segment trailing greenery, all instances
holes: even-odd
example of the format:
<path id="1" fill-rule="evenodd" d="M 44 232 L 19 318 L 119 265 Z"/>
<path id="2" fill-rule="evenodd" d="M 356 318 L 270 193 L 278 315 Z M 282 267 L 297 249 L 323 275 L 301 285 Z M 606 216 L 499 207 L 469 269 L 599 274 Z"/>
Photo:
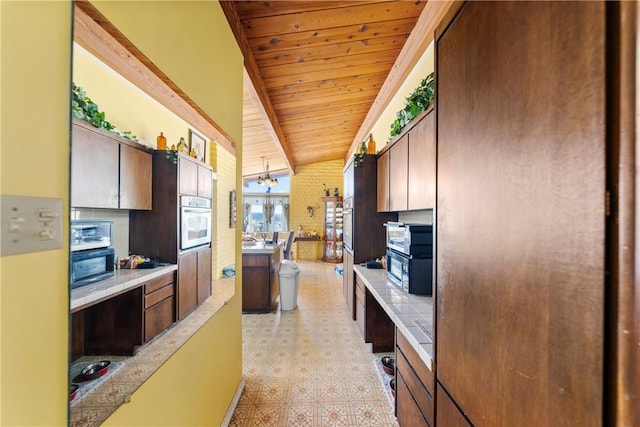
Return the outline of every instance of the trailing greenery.
<path id="1" fill-rule="evenodd" d="M 100 111 L 98 105 L 93 102 L 86 94 L 83 88 L 73 83 L 72 98 L 71 104 L 73 117 L 87 122 L 98 128 L 102 128 L 108 130 L 128 139 L 138 142 L 138 138 L 129 131 L 122 131 L 116 128 L 109 122 L 105 118 L 105 113 Z"/>
<path id="2" fill-rule="evenodd" d="M 423 79 L 418 87 L 405 99 L 405 107 L 396 113 L 396 118 L 391 125 L 390 139 L 400 134 L 406 125 L 414 118 L 423 111 L 426 110 L 434 98 L 435 93 L 434 80 L 434 73 L 430 73 L 427 77 Z"/>

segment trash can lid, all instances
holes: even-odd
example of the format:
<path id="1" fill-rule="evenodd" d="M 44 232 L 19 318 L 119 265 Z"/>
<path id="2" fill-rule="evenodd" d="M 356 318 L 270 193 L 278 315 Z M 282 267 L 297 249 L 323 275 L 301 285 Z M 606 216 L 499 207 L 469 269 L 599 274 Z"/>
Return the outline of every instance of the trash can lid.
<path id="1" fill-rule="evenodd" d="M 289 260 L 282 260 L 280 265 L 279 272 L 282 273 L 297 273 L 301 270 L 300 269 L 299 265 L 293 261 Z"/>

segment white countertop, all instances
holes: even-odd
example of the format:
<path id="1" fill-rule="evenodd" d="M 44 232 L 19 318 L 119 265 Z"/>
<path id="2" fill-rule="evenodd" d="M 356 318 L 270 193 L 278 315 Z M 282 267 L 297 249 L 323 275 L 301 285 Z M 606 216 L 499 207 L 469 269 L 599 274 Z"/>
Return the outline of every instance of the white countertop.
<path id="1" fill-rule="evenodd" d="M 91 305 L 91 303 L 139 286 L 145 282 L 171 272 L 177 270 L 176 264 L 149 269 L 120 269 L 115 271 L 115 276 L 111 278 L 70 290 L 70 309 L 73 310 L 80 307 Z"/>
<path id="2" fill-rule="evenodd" d="M 428 368 L 433 371 L 433 301 L 433 297 L 415 295 L 407 293 L 388 279 L 385 269 L 368 269 L 364 266 L 354 265 L 354 271 L 363 281 L 368 289 L 399 330 L 408 340 Z M 428 335 L 419 327 L 416 321 L 427 330 Z"/>
<path id="3" fill-rule="evenodd" d="M 243 243 L 242 246 L 242 251 L 243 255 L 256 255 L 261 254 L 270 255 L 283 248 L 283 241 L 276 244 L 266 244 L 262 241 L 258 241 L 250 245 Z"/>

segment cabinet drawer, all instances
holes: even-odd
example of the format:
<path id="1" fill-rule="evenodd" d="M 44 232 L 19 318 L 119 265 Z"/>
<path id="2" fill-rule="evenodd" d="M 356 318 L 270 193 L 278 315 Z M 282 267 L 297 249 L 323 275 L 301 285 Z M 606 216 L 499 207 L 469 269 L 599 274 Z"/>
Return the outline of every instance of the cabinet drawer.
<path id="1" fill-rule="evenodd" d="M 396 355 L 396 367 L 398 375 L 402 377 L 411 395 L 410 398 L 416 403 L 422 414 L 429 423 L 433 426 L 434 409 L 433 394 L 432 390 L 428 390 L 419 378 L 413 368 L 401 352 L 397 350 Z M 399 403 L 402 397 L 403 396 L 398 396 Z"/>
<path id="2" fill-rule="evenodd" d="M 396 378 L 396 393 L 397 415 L 398 424 L 402 427 L 410 427 L 427 426 L 434 425 L 425 419 L 420 409 L 413 398 L 408 386 L 399 370 L 397 371 Z"/>
<path id="3" fill-rule="evenodd" d="M 149 294 L 169 284 L 174 283 L 174 274 L 173 273 L 164 275 L 155 279 L 150 280 L 145 286 L 145 294 Z"/>
<path id="4" fill-rule="evenodd" d="M 146 343 L 158 334 L 170 326 L 174 320 L 174 297 L 171 296 L 145 311 L 145 318 L 144 339 Z"/>
<path id="5" fill-rule="evenodd" d="M 145 295 L 144 300 L 144 305 L 145 309 L 146 309 L 171 296 L 174 294 L 173 284 L 164 287 L 152 293 Z"/>
<path id="6" fill-rule="evenodd" d="M 413 368 L 421 382 L 423 383 L 432 396 L 435 385 L 434 384 L 434 379 L 433 372 L 429 370 L 403 334 L 397 330 L 396 333 L 396 345 Z"/>

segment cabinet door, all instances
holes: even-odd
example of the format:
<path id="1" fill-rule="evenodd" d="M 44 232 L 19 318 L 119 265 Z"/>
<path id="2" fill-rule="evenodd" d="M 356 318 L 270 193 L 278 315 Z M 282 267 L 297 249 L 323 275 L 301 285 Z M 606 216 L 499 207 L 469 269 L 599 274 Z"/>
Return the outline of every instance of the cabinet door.
<path id="1" fill-rule="evenodd" d="M 389 150 L 389 209 L 392 211 L 407 211 L 408 185 L 408 153 L 409 135 L 405 133 Z"/>
<path id="2" fill-rule="evenodd" d="M 606 75 L 605 52 L 605 2 L 555 2 L 483 3 L 467 2 L 437 43 L 438 98 L 437 102 L 438 164 L 436 357 L 438 379 L 476 427 L 539 425 L 577 426 L 598 425 L 603 421 L 605 298 L 606 221 L 607 143 L 605 100 Z M 562 30 L 549 32 L 541 28 L 557 28 Z"/>
<path id="3" fill-rule="evenodd" d="M 145 310 L 145 318 L 144 341 L 147 342 L 166 329 L 173 323 L 174 309 L 174 296 L 171 295 Z"/>
<path id="4" fill-rule="evenodd" d="M 471 427 L 471 424 L 466 420 L 464 416 L 459 410 L 456 405 L 439 383 L 437 383 L 436 392 L 436 426 L 459 427 Z"/>
<path id="5" fill-rule="evenodd" d="M 120 209 L 152 210 L 152 158 L 151 154 L 123 144 L 121 144 L 120 151 Z"/>
<path id="6" fill-rule="evenodd" d="M 405 427 L 410 427 L 429 426 L 414 399 L 402 374 L 398 373 L 396 376 L 396 395 L 397 415 L 398 425 Z M 446 424 L 440 424 L 446 427 L 450 427 L 452 425 Z"/>
<path id="7" fill-rule="evenodd" d="M 205 248 L 198 250 L 198 276 L 197 283 L 198 281 L 197 304 L 199 305 L 207 299 L 211 295 L 212 273 L 212 251 L 211 247 L 205 247 Z"/>
<path id="8" fill-rule="evenodd" d="M 179 157 L 178 165 L 179 181 L 179 193 L 183 195 L 198 196 L 198 166 L 195 162 L 183 157 Z"/>
<path id="9" fill-rule="evenodd" d="M 80 126 L 73 125 L 71 169 L 71 207 L 109 208 L 118 209 L 119 177 L 119 143 L 100 134 Z"/>
<path id="10" fill-rule="evenodd" d="M 194 310 L 197 305 L 198 256 L 197 250 L 182 254 L 178 258 L 177 310 L 178 320 L 181 320 Z"/>
<path id="11" fill-rule="evenodd" d="M 198 171 L 197 176 L 198 184 L 197 190 L 198 196 L 207 198 L 212 199 L 212 173 L 210 169 L 201 165 L 198 165 Z"/>
<path id="12" fill-rule="evenodd" d="M 389 197 L 389 149 L 378 158 L 377 167 L 377 212 L 387 212 L 390 210 Z"/>
<path id="13" fill-rule="evenodd" d="M 343 294 L 349 312 L 353 320 L 356 320 L 355 316 L 354 297 L 353 257 L 349 252 L 345 250 L 343 254 Z"/>
<path id="14" fill-rule="evenodd" d="M 436 155 L 435 132 L 435 115 L 433 110 L 420 120 L 409 133 L 408 182 L 408 210 L 427 209 L 433 209 L 435 204 Z"/>

